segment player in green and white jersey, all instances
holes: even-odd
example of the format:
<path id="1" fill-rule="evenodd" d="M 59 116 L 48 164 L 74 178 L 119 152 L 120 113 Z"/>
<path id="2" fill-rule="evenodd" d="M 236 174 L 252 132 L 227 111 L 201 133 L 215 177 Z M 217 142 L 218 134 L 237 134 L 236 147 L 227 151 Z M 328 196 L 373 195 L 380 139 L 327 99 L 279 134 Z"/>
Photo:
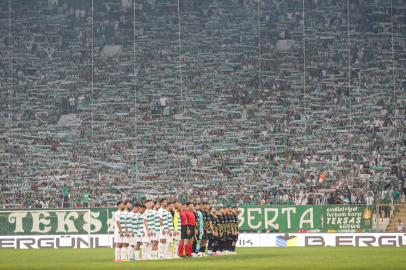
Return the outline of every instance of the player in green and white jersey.
<path id="1" fill-rule="evenodd" d="M 115 254 L 115 262 L 121 262 L 121 252 L 124 239 L 125 227 L 125 218 L 123 213 L 124 207 L 124 205 L 122 201 L 117 201 L 117 206 L 118 210 L 115 212 L 114 217 L 115 226 L 114 235 L 114 242 L 116 243 Z"/>
<path id="2" fill-rule="evenodd" d="M 154 206 L 153 210 L 154 216 L 154 232 L 152 238 L 152 250 L 151 255 L 153 259 L 158 259 L 158 249 L 159 235 L 161 227 L 161 217 L 159 212 L 158 211 L 160 207 L 159 203 L 156 201 L 154 201 Z"/>
<path id="3" fill-rule="evenodd" d="M 138 214 L 139 209 L 139 205 L 137 204 L 135 204 L 133 208 L 132 212 L 130 212 L 131 220 L 131 228 L 132 230 L 130 236 L 130 242 L 129 246 L 128 257 L 130 261 L 134 261 L 135 260 L 133 254 L 134 256 L 134 248 L 136 244 L 136 240 L 138 227 L 138 218 L 139 212 Z"/>
<path id="4" fill-rule="evenodd" d="M 152 209 L 153 205 L 153 201 L 151 200 L 147 200 L 145 204 L 146 204 L 146 210 L 144 213 L 144 221 L 143 219 L 144 227 L 144 234 L 142 242 L 143 242 L 143 259 L 150 259 L 151 257 L 151 250 L 152 246 L 151 243 L 152 237 L 154 233 L 155 228 L 154 217 L 154 213 Z"/>
<path id="5" fill-rule="evenodd" d="M 139 212 L 133 216 L 136 216 L 137 220 L 137 228 L 136 245 L 134 249 L 135 251 L 135 258 L 136 260 L 141 259 L 140 256 L 140 247 L 142 243 L 143 238 L 145 234 L 144 233 L 144 213 L 146 209 L 146 206 L 144 205 L 140 205 L 139 208 Z"/>
<path id="6" fill-rule="evenodd" d="M 167 204 L 167 200 L 165 199 L 161 199 L 160 202 L 160 207 L 158 211 L 160 218 L 160 224 L 159 241 L 158 248 L 159 256 L 160 260 L 165 258 L 165 253 L 167 237 L 169 237 L 168 222 L 167 212 L 166 208 Z"/>
<path id="7" fill-rule="evenodd" d="M 125 201 L 124 204 L 124 209 L 123 213 L 125 218 L 125 232 L 123 244 L 123 247 L 121 251 L 121 259 L 124 261 L 128 261 L 128 249 L 130 240 L 131 226 L 131 218 L 130 214 L 131 210 L 131 205 L 129 201 Z"/>

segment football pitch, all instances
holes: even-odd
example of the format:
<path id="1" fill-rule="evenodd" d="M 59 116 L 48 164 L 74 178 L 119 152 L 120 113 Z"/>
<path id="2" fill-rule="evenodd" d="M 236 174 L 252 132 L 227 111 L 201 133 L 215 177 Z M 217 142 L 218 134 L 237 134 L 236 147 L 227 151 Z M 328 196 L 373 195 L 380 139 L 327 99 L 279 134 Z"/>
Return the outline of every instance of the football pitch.
<path id="1" fill-rule="evenodd" d="M 275 269 L 366 269 L 405 269 L 406 265 L 405 249 L 397 247 L 381 247 L 377 248 L 369 247 L 294 247 L 292 248 L 237 248 L 238 255 L 234 255 L 198 258 L 163 260 L 127 262 L 114 262 L 114 249 L 51 249 L 17 250 L 6 249 L 0 251 L 0 269 L 121 269 L 174 269 L 178 270 L 187 269 Z"/>

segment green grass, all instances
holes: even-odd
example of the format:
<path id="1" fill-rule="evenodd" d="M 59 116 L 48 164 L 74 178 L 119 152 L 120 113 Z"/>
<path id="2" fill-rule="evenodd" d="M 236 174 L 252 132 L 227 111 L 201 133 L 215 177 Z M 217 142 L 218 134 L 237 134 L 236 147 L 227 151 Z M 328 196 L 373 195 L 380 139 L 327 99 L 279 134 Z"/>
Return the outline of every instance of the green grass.
<path id="1" fill-rule="evenodd" d="M 128 269 L 156 269 L 160 270 L 169 269 L 174 269 L 178 270 L 189 269 L 193 270 L 198 269 L 273 269 L 360 269 L 405 269 L 406 263 L 405 249 L 400 247 L 381 247 L 377 248 L 369 247 L 299 247 L 291 248 L 237 248 L 238 255 L 155 261 L 143 261 L 114 263 L 114 249 L 73 249 L 7 250 L 0 250 L 0 269 Z"/>

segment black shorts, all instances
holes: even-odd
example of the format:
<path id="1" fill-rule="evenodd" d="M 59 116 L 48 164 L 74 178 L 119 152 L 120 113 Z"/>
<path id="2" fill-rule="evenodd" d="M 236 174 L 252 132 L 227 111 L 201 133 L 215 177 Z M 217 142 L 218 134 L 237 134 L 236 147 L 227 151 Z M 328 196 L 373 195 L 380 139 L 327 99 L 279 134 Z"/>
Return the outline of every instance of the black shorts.
<path id="1" fill-rule="evenodd" d="M 189 226 L 190 232 L 190 233 L 188 236 L 186 233 L 186 239 L 193 239 L 195 234 L 195 226 Z"/>
<path id="2" fill-rule="evenodd" d="M 233 238 L 232 239 L 233 235 L 230 233 L 232 232 L 227 232 L 226 235 L 226 240 L 232 240 Z"/>
<path id="3" fill-rule="evenodd" d="M 208 231 L 206 237 L 207 235 L 207 239 L 211 240 L 215 239 L 214 238 L 212 233 L 208 233 Z"/>
<path id="4" fill-rule="evenodd" d="M 187 225 L 181 225 L 181 239 L 186 239 L 187 233 Z"/>
<path id="5" fill-rule="evenodd" d="M 207 232 L 208 231 L 204 230 L 203 231 L 202 239 L 207 239 L 208 237 L 207 236 Z"/>

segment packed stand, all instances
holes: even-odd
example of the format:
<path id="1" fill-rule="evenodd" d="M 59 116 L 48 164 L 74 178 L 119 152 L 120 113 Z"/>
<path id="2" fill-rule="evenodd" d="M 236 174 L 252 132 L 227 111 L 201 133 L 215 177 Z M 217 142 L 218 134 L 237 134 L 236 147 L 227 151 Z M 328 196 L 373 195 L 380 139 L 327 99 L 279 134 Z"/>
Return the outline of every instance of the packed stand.
<path id="1" fill-rule="evenodd" d="M 135 203 L 158 196 L 183 202 L 208 202 L 212 205 L 301 205 L 324 204 L 382 204 L 387 194 L 391 202 L 404 202 L 405 144 L 405 110 L 406 58 L 404 1 L 394 1 L 393 9 L 384 1 L 350 1 L 350 15 L 347 14 L 347 1 L 306 1 L 304 17 L 302 1 L 180 1 L 178 14 L 178 1 L 137 1 L 137 5 L 95 1 L 95 6 L 48 5 L 47 1 L 24 5 L 11 0 L 11 13 L 8 0 L 1 3 L 0 83 L 1 183 L 0 205 L 7 208 L 113 207 L 116 201 L 129 199 Z"/>

